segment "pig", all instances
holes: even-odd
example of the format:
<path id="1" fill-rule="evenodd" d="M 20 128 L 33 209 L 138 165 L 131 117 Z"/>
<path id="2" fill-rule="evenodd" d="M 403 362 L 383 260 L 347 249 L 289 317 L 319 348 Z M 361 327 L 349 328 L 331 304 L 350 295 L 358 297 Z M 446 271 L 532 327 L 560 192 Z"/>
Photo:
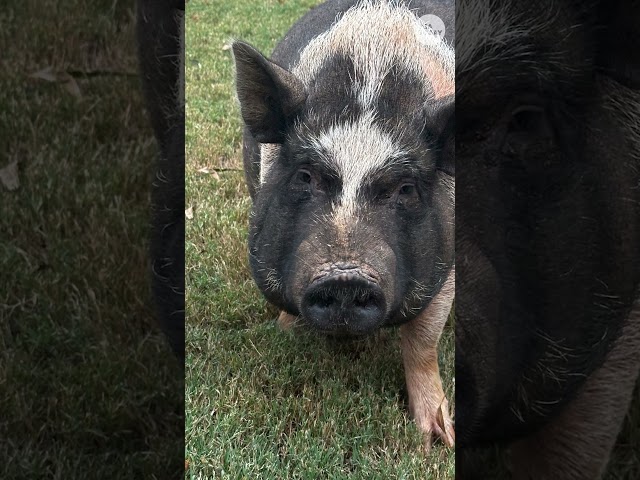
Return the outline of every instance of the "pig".
<path id="1" fill-rule="evenodd" d="M 184 1 L 167 0 L 159 1 L 137 0 L 136 33 L 141 79 L 146 106 L 159 148 L 159 154 L 155 163 L 151 193 L 152 203 L 152 214 L 150 242 L 150 255 L 153 301 L 158 322 L 179 360 L 184 363 L 184 226 L 184 169 L 185 165 L 184 146 L 185 121 L 184 116 Z"/>
<path id="2" fill-rule="evenodd" d="M 399 326 L 410 409 L 428 449 L 434 436 L 453 446 L 454 430 L 439 373 L 437 344 L 453 302 L 455 277 L 454 244 L 454 99 L 453 2 L 328 1 L 307 13 L 284 37 L 269 59 L 247 43 L 235 41 L 232 46 L 236 70 L 236 91 L 245 127 L 243 145 L 245 174 L 252 203 L 248 240 L 250 266 L 255 282 L 268 301 L 280 309 L 280 325 L 303 324 L 326 336 L 364 336 L 384 327 Z M 446 35 L 426 27 L 419 17 L 432 13 L 446 22 Z"/>
<path id="3" fill-rule="evenodd" d="M 456 291 L 456 478 L 575 479 L 601 478 L 631 400 L 640 367 L 640 72 L 639 3 L 627 2 L 581 2 L 570 0 L 531 2 L 479 2 L 460 0 L 456 7 L 457 216 L 455 231 L 458 272 Z"/>

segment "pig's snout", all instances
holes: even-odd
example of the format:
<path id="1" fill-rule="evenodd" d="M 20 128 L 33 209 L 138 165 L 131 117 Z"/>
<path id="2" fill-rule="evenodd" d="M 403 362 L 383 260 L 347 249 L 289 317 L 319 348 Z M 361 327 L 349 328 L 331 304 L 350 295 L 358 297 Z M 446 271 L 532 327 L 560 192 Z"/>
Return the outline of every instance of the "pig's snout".
<path id="1" fill-rule="evenodd" d="M 378 284 L 357 273 L 334 273 L 315 280 L 309 285 L 304 294 L 301 307 L 302 313 L 308 323 L 319 330 L 328 333 L 355 335 L 363 335 L 371 332 L 383 324 L 385 313 L 386 301 L 382 290 Z"/>

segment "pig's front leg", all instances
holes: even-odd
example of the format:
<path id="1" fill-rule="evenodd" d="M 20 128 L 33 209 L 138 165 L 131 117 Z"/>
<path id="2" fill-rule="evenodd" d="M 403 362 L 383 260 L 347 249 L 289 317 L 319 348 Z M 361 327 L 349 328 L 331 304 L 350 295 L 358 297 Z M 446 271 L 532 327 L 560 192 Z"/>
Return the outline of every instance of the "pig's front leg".
<path id="1" fill-rule="evenodd" d="M 409 399 L 409 409 L 418 427 L 424 434 L 425 448 L 429 453 L 434 434 L 442 439 L 445 445 L 453 448 L 455 441 L 454 425 L 449 415 L 448 401 L 443 391 L 438 364 L 437 345 L 451 308 L 455 294 L 455 269 L 452 268 L 445 283 L 437 295 L 426 308 L 414 319 L 400 328 L 402 353 Z"/>

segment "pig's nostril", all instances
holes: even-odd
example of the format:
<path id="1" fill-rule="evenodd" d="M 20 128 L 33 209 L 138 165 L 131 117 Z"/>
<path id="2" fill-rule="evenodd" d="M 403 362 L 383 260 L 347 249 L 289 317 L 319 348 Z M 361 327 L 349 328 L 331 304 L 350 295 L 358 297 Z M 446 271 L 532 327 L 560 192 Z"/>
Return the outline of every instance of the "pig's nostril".
<path id="1" fill-rule="evenodd" d="M 307 302 L 308 306 L 316 308 L 325 309 L 330 308 L 336 303 L 337 299 L 329 289 L 321 289 L 316 291 L 315 291 L 305 297 Z"/>
<path id="2" fill-rule="evenodd" d="M 310 324 L 324 331 L 342 332 L 356 334 L 368 333 L 380 325 L 384 321 L 385 303 L 384 296 L 379 286 L 358 275 L 349 275 L 341 274 L 325 278 L 312 284 L 305 293 L 301 306 L 302 314 Z"/>
<path id="3" fill-rule="evenodd" d="M 327 308 L 331 307 L 334 303 L 335 299 L 329 296 L 322 296 L 315 300 L 315 303 L 318 307 L 323 308 Z"/>
<path id="4" fill-rule="evenodd" d="M 354 299 L 353 305 L 358 308 L 365 308 L 373 306 L 376 304 L 375 297 L 371 292 L 365 291 L 358 291 Z"/>

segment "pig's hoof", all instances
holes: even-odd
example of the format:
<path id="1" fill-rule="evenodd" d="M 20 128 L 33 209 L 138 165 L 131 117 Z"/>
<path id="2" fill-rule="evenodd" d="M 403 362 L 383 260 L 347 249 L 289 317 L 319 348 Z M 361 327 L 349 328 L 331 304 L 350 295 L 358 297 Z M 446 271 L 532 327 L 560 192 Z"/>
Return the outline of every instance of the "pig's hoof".
<path id="1" fill-rule="evenodd" d="M 284 311 L 281 311 L 277 319 L 277 324 L 280 329 L 284 331 L 290 330 L 297 325 L 297 317 L 288 313 Z"/>
<path id="2" fill-rule="evenodd" d="M 450 417 L 447 398 L 443 396 L 441 402 L 433 408 L 420 408 L 415 408 L 412 412 L 417 425 L 424 435 L 424 449 L 427 454 L 430 452 L 433 441 L 438 438 L 448 447 L 453 448 L 455 444 L 455 432 L 453 422 Z"/>

